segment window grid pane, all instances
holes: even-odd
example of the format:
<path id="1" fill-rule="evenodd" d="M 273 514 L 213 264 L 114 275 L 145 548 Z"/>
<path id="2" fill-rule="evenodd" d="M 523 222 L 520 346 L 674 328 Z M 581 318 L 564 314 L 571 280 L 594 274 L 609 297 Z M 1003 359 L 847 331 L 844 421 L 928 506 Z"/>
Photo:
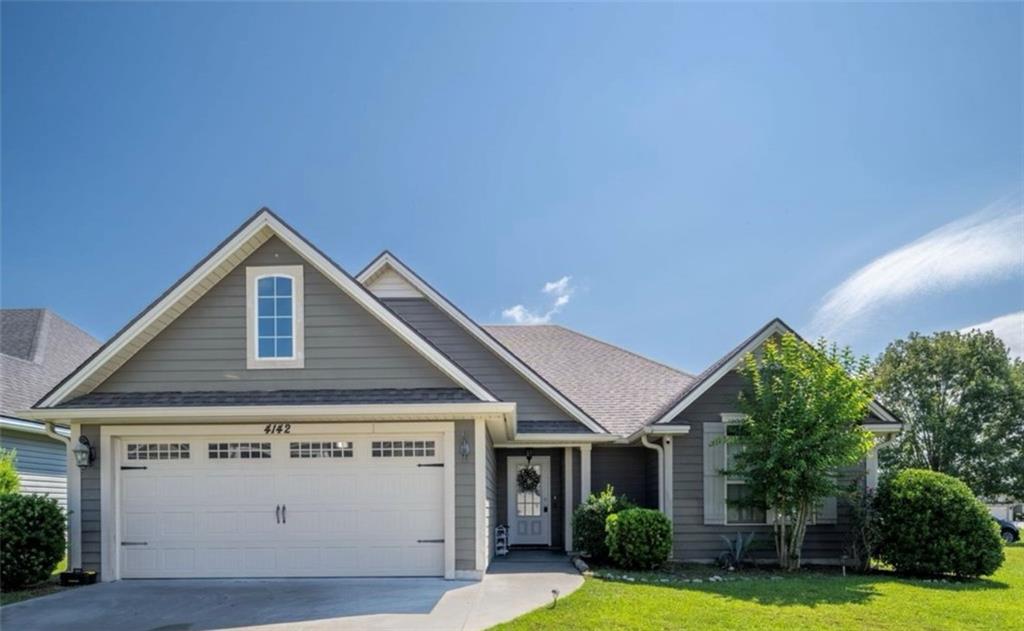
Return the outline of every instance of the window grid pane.
<path id="1" fill-rule="evenodd" d="M 271 456 L 271 443 L 267 442 L 262 443 L 258 442 L 234 442 L 230 443 L 208 443 L 208 457 L 210 460 L 241 459 L 269 459 Z"/>
<path id="2" fill-rule="evenodd" d="M 727 485 L 727 521 L 731 524 L 763 524 L 767 522 L 767 516 L 764 510 L 755 506 L 735 504 L 736 502 L 749 500 L 750 494 L 748 487 L 744 483 L 731 481 Z"/>
<path id="3" fill-rule="evenodd" d="M 257 279 L 257 358 L 290 358 L 294 357 L 292 305 L 293 299 L 293 281 L 291 277 L 279 275 Z"/>
<path id="4" fill-rule="evenodd" d="M 371 444 L 371 456 L 375 458 L 400 457 L 431 457 L 435 456 L 436 450 L 435 441 L 373 441 Z"/>
<path id="5" fill-rule="evenodd" d="M 352 458 L 354 454 L 353 446 L 353 442 L 321 442 L 313 441 L 311 442 L 291 442 L 289 448 L 291 458 Z"/>
<path id="6" fill-rule="evenodd" d="M 186 443 L 173 443 L 143 444 L 131 443 L 127 445 L 127 460 L 174 460 L 189 459 L 190 455 L 190 444 Z"/>

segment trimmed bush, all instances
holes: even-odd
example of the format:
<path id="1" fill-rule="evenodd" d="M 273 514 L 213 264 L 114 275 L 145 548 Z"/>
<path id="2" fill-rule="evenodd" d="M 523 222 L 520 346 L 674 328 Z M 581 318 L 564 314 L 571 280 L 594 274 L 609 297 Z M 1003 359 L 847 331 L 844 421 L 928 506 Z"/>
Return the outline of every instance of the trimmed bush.
<path id="1" fill-rule="evenodd" d="M 20 478 L 16 470 L 14 461 L 17 453 L 13 450 L 0 450 L 0 494 L 17 493 L 20 489 Z"/>
<path id="2" fill-rule="evenodd" d="M 999 535 L 999 528 L 985 507 L 962 481 L 942 473 L 917 469 L 908 469 L 882 480 L 875 501 L 878 520 L 879 543 L 878 552 L 880 558 L 891 565 L 900 573 L 919 575 L 953 574 L 962 577 L 975 577 L 993 574 L 1004 561 L 1003 545 Z"/>
<path id="3" fill-rule="evenodd" d="M 609 485 L 599 494 L 591 494 L 584 503 L 578 506 L 573 513 L 573 539 L 574 547 L 586 557 L 597 563 L 603 563 L 609 560 L 608 550 L 606 542 L 606 521 L 608 516 L 629 508 L 633 506 L 625 496 L 615 496 L 613 486 Z"/>
<path id="4" fill-rule="evenodd" d="M 608 516 L 606 523 L 606 538 L 610 556 L 617 564 L 625 568 L 638 569 L 653 569 L 664 563 L 668 558 L 671 548 L 672 529 L 669 519 L 661 512 L 653 509 L 631 508 Z"/>
<path id="5" fill-rule="evenodd" d="M 64 512 L 53 498 L 39 495 L 0 494 L 0 523 L 2 530 L 0 541 L 0 585 L 5 590 L 18 589 L 47 579 L 64 556 L 66 543 L 66 521 Z"/>

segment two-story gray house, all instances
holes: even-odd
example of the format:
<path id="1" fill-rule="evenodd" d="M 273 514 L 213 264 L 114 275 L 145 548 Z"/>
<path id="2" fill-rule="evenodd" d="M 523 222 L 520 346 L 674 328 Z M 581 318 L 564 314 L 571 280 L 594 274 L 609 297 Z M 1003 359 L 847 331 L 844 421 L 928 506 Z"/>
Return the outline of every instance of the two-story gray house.
<path id="1" fill-rule="evenodd" d="M 479 578 L 491 562 L 495 526 L 508 525 L 510 545 L 572 551 L 571 512 L 586 495 L 609 484 L 641 504 L 662 510 L 674 522 L 674 559 L 711 560 L 723 549 L 719 534 L 767 528 L 765 514 L 735 508 L 727 501 L 742 496 L 743 483 L 721 476 L 726 447 L 713 441 L 737 418 L 738 359 L 787 327 L 775 319 L 696 377 L 559 326 L 481 326 L 390 253 L 384 252 L 354 278 L 269 210 L 259 211 L 34 406 L 31 416 L 70 425 L 72 441 L 92 449 L 92 458 L 69 476 L 71 564 L 100 571 L 102 580 L 168 577 L 411 576 Z M 834 501 L 822 505 L 807 536 L 806 559 L 833 562 L 842 554 L 848 511 Z M 876 404 L 865 424 L 882 435 L 899 430 L 897 420 Z M 524 491 L 516 481 L 524 467 L 540 473 L 538 488 Z M 871 458 L 848 474 L 872 483 L 878 464 Z"/>

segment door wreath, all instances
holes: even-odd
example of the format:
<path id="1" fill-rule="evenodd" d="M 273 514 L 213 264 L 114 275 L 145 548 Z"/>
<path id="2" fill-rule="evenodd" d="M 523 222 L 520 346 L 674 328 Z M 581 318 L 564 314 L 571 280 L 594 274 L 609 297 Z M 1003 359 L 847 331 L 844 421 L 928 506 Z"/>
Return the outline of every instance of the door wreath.
<path id="1" fill-rule="evenodd" d="M 521 492 L 528 492 L 535 491 L 539 486 L 541 479 L 540 473 L 532 467 L 527 466 L 518 471 L 516 480 L 518 488 Z"/>

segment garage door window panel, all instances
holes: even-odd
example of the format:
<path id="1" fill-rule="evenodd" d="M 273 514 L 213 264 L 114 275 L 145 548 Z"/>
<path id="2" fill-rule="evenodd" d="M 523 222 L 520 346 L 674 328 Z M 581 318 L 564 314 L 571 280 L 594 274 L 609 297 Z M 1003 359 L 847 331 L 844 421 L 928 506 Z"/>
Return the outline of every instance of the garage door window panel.
<path id="1" fill-rule="evenodd" d="M 392 441 L 373 441 L 371 445 L 371 455 L 375 458 L 434 457 L 436 453 L 436 446 L 435 441 L 411 440 L 407 441 L 401 440 L 396 440 Z"/>
<path id="2" fill-rule="evenodd" d="M 190 443 L 128 443 L 127 448 L 126 459 L 132 461 L 137 461 L 144 460 L 148 461 L 155 460 L 182 460 L 189 459 L 190 455 Z"/>
<path id="3" fill-rule="evenodd" d="M 218 442 L 208 444 L 208 459 L 213 460 L 259 460 L 271 458 L 271 442 Z"/>

